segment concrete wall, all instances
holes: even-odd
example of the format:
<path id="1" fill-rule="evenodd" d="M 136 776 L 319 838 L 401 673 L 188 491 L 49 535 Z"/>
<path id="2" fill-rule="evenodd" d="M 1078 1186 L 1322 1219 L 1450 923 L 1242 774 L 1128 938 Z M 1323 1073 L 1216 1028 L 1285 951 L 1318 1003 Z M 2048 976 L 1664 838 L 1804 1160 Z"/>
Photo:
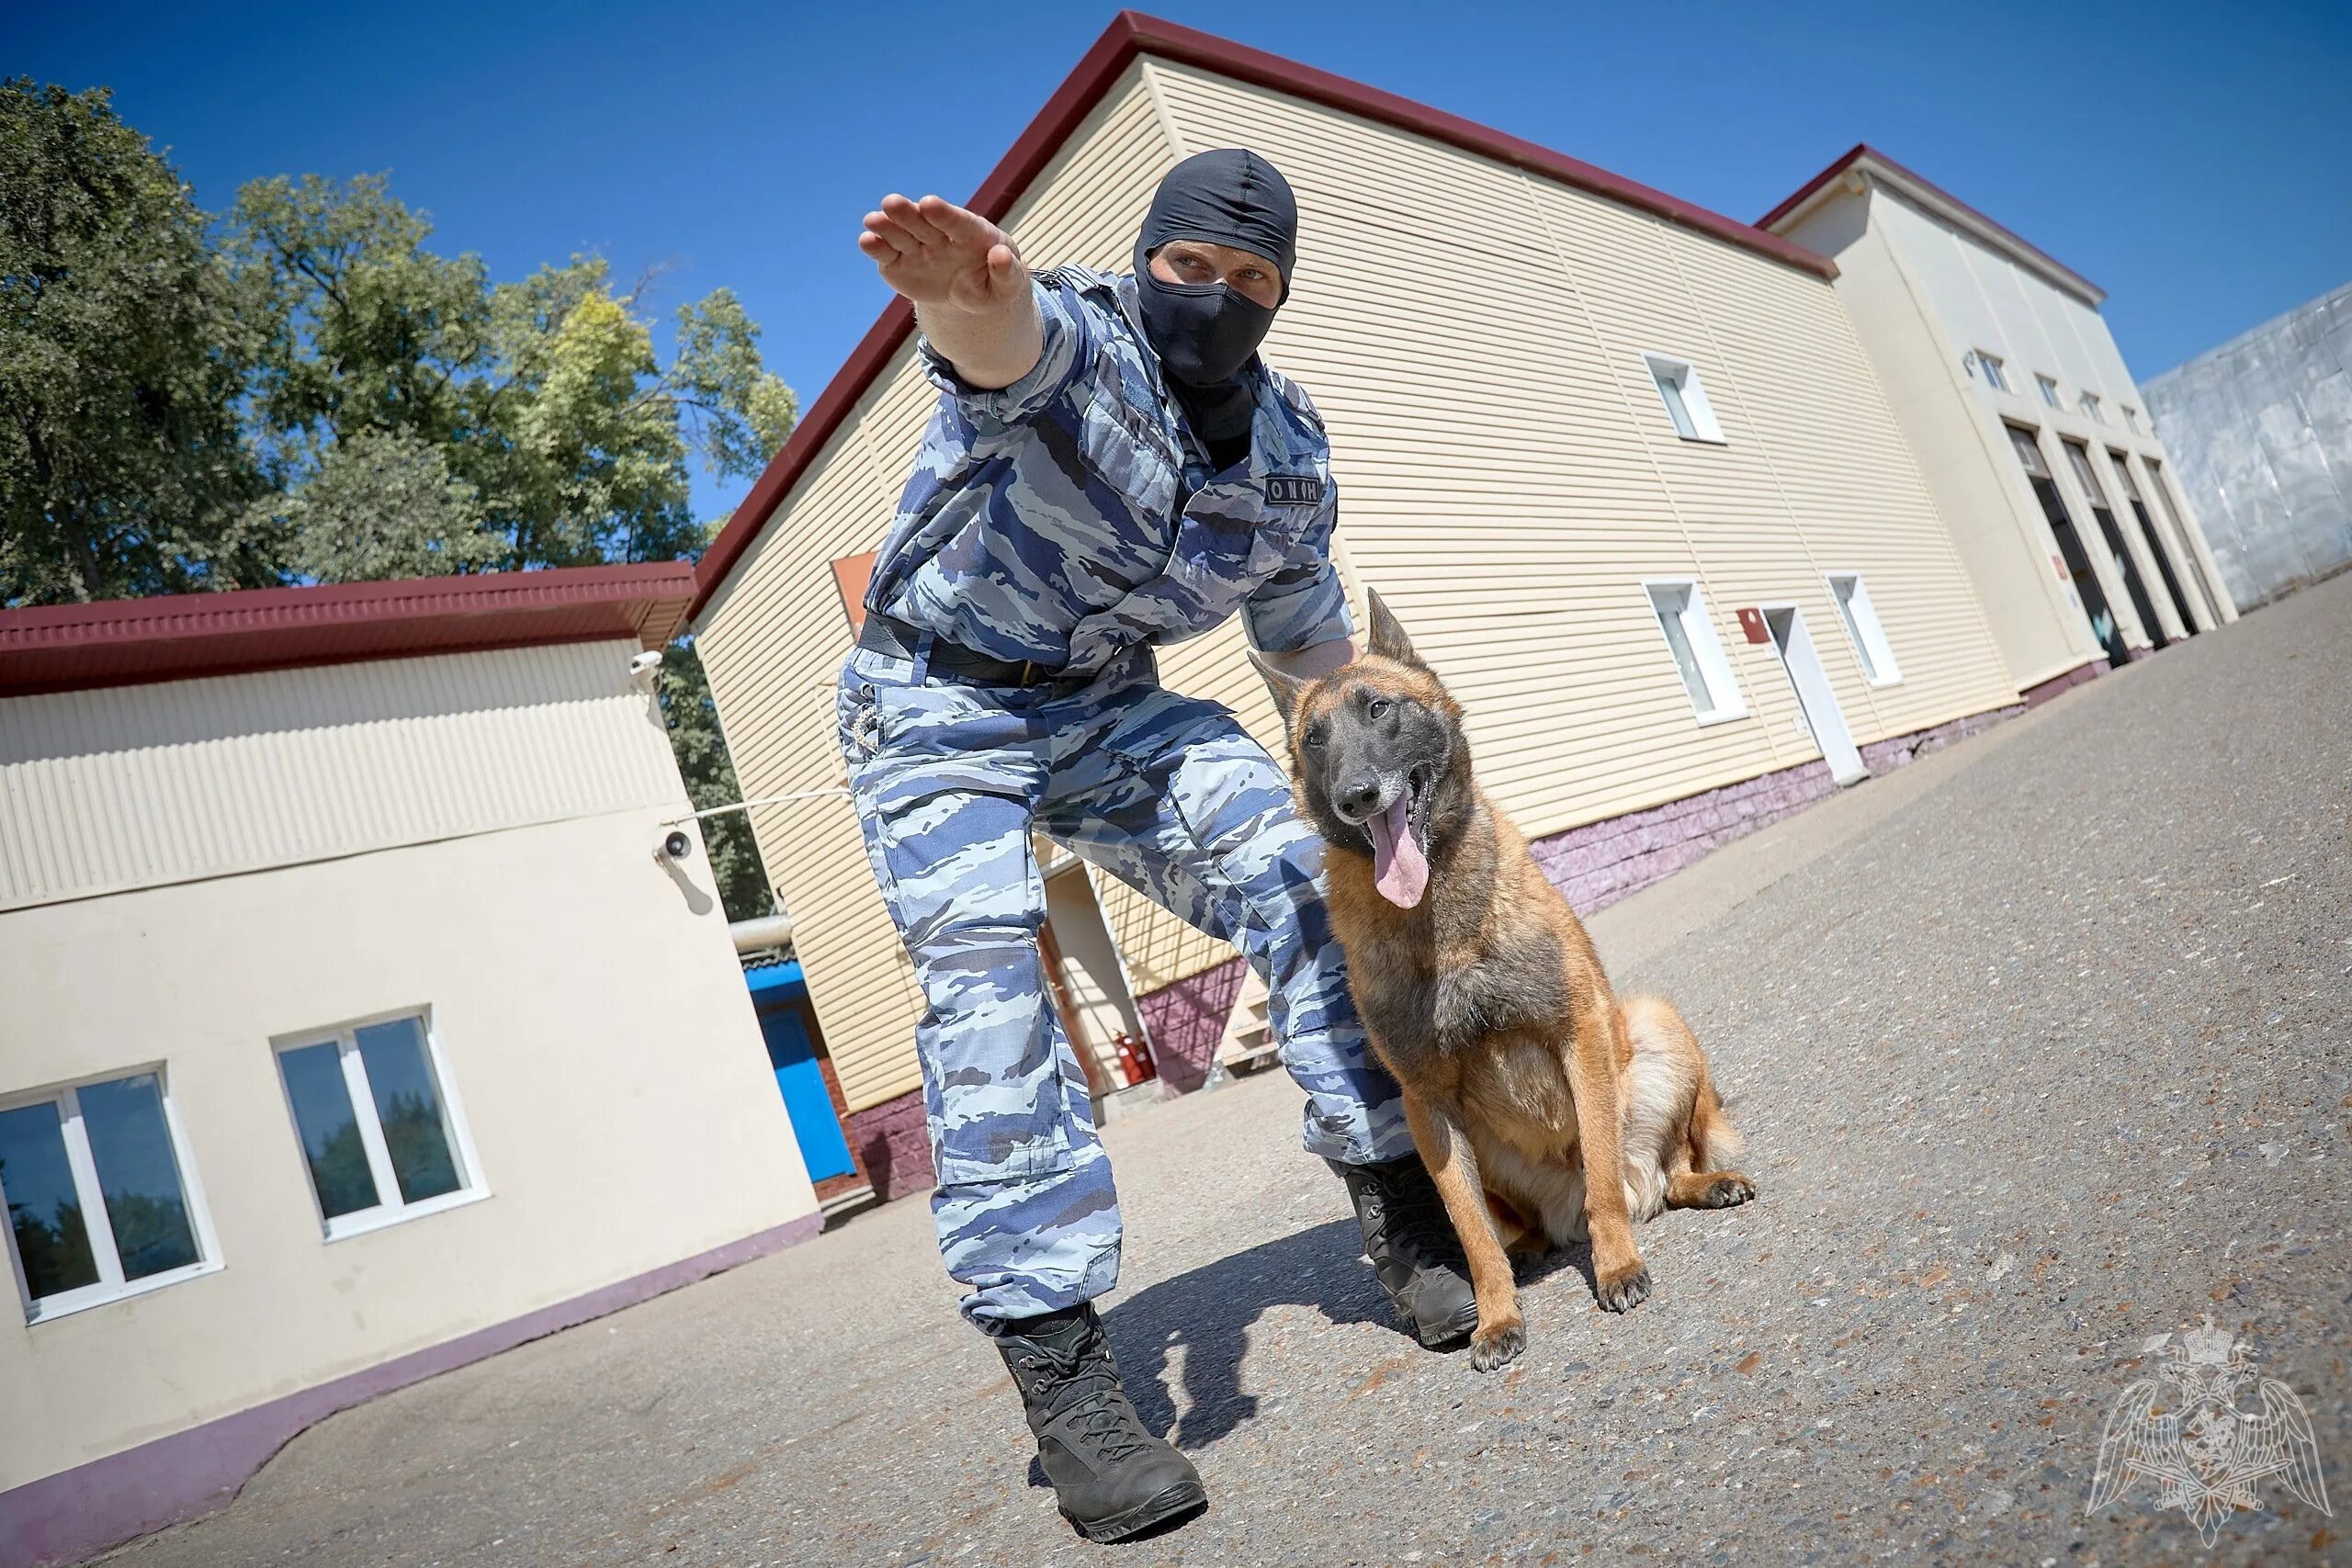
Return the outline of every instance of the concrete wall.
<path id="1" fill-rule="evenodd" d="M 64 841 L 71 803 L 25 794 L 25 777 L 110 776 L 104 809 L 153 817 L 157 862 L 187 870 L 167 841 L 243 800 L 263 823 L 314 788 L 313 811 L 346 823 L 300 851 L 247 852 L 240 874 L 188 874 L 0 911 L 0 1096 L 161 1064 L 211 1218 L 219 1270 L 53 1319 L 0 1322 L 0 1492 L 567 1301 L 814 1213 L 815 1207 L 700 851 L 682 868 L 655 863 L 661 822 L 690 808 L 673 766 L 662 788 L 645 791 L 646 699 L 626 688 L 627 644 L 482 655 L 457 683 L 438 659 L 385 662 L 367 678 L 469 737 L 477 802 L 505 793 L 519 821 L 345 852 L 334 848 L 391 781 L 270 764 L 328 746 L 458 788 L 469 771 L 441 771 L 424 737 L 376 714 L 334 736 L 334 714 L 272 694 L 356 680 L 360 666 L 0 702 L 17 771 L 0 775 L 20 829 Z M 272 1051 L 273 1039 L 388 1011 L 427 1008 L 489 1195 L 364 1234 L 325 1240 Z M 594 810 L 555 810 L 514 776 L 555 781 L 577 765 L 624 798 Z M 54 849 L 53 870 L 116 864 L 98 844 L 77 855 Z M 551 724 L 581 742 L 561 768 L 541 750 Z M 576 686 L 563 714 L 518 697 L 548 687 Z M 410 830 L 427 833 L 447 816 L 447 795 Z"/>
<path id="2" fill-rule="evenodd" d="M 2209 536 L 2222 577 L 2239 609 L 2249 609 L 2308 581 L 2352 566 L 2352 284 L 2347 284 L 2147 382 L 2143 389 L 2175 459 L 2176 479 Z"/>

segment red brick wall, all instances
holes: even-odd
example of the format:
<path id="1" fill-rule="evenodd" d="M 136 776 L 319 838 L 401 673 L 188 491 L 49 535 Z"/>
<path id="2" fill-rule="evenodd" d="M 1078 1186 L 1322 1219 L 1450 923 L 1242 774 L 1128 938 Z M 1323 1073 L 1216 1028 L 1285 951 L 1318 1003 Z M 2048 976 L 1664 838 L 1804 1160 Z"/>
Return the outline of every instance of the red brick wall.
<path id="1" fill-rule="evenodd" d="M 850 1115 L 845 1122 L 853 1153 L 876 1194 L 885 1201 L 932 1189 L 935 1184 L 922 1094 L 920 1089 Z"/>

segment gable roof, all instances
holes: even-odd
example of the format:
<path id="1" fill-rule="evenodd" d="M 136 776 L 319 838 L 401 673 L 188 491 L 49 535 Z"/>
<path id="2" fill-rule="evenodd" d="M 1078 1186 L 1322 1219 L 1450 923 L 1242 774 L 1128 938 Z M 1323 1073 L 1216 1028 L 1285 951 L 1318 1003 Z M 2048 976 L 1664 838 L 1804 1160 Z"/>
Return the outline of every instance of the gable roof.
<path id="1" fill-rule="evenodd" d="M 689 561 L 663 562 L 175 595 L 0 611 L 0 697 L 362 660 L 628 637 L 658 649 L 678 634 L 695 583 Z"/>
<path id="2" fill-rule="evenodd" d="M 2046 281 L 2096 309 L 2106 298 L 2104 290 L 2018 235 L 1869 144 L 1858 143 L 1758 220 L 1758 227 L 1777 232 L 1851 169 L 1878 181 L 1929 212 L 1947 220 Z"/>
<path id="3" fill-rule="evenodd" d="M 1534 143 L 1387 92 L 1185 27 L 1132 11 L 1120 11 L 966 205 L 994 222 L 1002 220 L 1132 62 L 1142 54 L 1195 67 L 1424 136 L 1651 213 L 1686 228 L 1825 278 L 1837 276 L 1835 263 L 1787 240 Z M 905 299 L 894 298 L 799 423 L 702 558 L 691 615 L 697 615 L 764 529 L 797 481 L 912 331 L 912 310 Z"/>

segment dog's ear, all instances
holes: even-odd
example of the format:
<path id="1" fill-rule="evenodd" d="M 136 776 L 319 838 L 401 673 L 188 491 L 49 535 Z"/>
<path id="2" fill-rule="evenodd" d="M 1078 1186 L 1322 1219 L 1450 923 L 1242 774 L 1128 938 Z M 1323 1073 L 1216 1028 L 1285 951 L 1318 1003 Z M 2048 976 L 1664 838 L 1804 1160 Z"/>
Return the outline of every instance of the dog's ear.
<path id="1" fill-rule="evenodd" d="M 1294 676 L 1277 668 L 1253 649 L 1247 649 L 1247 653 L 1250 662 L 1264 681 L 1285 728 L 1291 725 L 1300 694 L 1311 682 Z"/>
<path id="2" fill-rule="evenodd" d="M 1373 654 L 1420 668 L 1427 668 L 1413 649 L 1405 632 L 1376 590 L 1368 591 L 1370 631 L 1368 650 Z"/>

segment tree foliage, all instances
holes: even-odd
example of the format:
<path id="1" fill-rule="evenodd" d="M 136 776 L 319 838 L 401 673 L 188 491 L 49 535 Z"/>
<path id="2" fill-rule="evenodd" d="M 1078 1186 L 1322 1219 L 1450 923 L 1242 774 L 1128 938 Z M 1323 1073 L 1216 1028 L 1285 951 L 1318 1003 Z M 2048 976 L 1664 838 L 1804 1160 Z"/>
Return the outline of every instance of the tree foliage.
<path id="1" fill-rule="evenodd" d="M 118 119 L 104 89 L 75 94 L 18 79 L 0 84 L 0 603 L 59 603 L 276 581 L 270 540 L 248 534 L 247 508 L 266 486 L 240 429 L 239 404 L 262 338 L 233 275 L 208 243 L 206 222 L 186 186 L 142 137 Z"/>
<path id="2" fill-rule="evenodd" d="M 789 433 L 798 412 L 792 391 L 761 363 L 757 327 L 726 288 L 680 307 L 666 364 L 646 311 L 652 277 L 619 291 L 604 259 L 579 255 L 515 281 L 494 282 L 480 255 L 435 253 L 429 219 L 396 198 L 385 175 L 275 177 L 249 183 L 217 224 L 198 209 L 185 184 L 98 91 L 74 95 L 19 80 L 0 85 L 0 604 L 39 604 L 195 590 L 675 558 L 698 554 L 714 529 L 692 515 L 691 463 L 726 479 L 755 476 Z M 661 688 L 682 771 L 697 807 L 733 801 L 737 789 L 698 658 L 683 644 L 666 662 Z M 772 907 L 747 824 L 738 816 L 711 819 L 707 839 L 729 915 L 764 915 Z"/>

